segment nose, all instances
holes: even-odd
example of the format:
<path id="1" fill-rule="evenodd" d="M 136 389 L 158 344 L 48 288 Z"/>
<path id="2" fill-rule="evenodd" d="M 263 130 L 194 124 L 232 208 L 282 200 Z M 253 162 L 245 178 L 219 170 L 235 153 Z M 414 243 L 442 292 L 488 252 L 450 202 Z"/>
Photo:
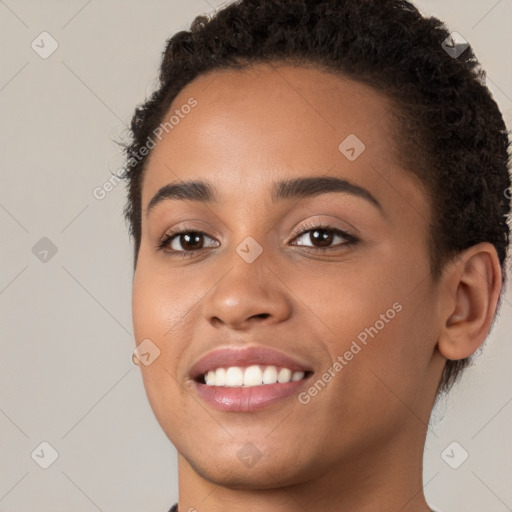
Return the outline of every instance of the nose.
<path id="1" fill-rule="evenodd" d="M 266 325 L 280 323 L 290 317 L 292 309 L 291 299 L 287 293 L 289 289 L 278 275 L 278 269 L 272 268 L 264 253 L 251 263 L 244 261 L 236 252 L 227 258 L 222 277 L 203 301 L 203 313 L 208 322 L 215 327 L 225 326 L 237 330 L 246 330 L 257 324 L 265 323 Z"/>

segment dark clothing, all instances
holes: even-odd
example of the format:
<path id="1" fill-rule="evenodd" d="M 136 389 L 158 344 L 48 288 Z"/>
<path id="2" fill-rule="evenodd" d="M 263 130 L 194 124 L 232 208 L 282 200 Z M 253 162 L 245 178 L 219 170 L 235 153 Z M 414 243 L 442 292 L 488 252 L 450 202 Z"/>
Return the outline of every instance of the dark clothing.
<path id="1" fill-rule="evenodd" d="M 178 510 L 178 505 L 177 503 L 173 505 L 169 511 L 170 512 L 177 512 Z M 436 511 L 431 511 L 434 512 Z"/>

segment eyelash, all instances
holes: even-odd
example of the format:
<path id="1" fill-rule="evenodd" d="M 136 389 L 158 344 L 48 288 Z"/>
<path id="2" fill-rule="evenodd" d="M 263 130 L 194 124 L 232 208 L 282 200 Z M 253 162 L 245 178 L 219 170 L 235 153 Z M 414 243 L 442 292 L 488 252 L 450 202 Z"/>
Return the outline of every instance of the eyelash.
<path id="1" fill-rule="evenodd" d="M 354 245 L 359 242 L 358 238 L 338 228 L 325 224 L 326 225 L 310 224 L 307 223 L 302 226 L 301 231 L 294 235 L 292 240 L 303 236 L 304 234 L 318 230 L 331 232 L 335 235 L 339 235 L 347 241 L 330 247 L 316 247 L 306 246 L 322 253 L 341 247 L 348 247 Z M 211 238 L 205 232 L 194 230 L 182 230 L 166 234 L 157 245 L 158 250 L 166 252 L 172 256 L 185 257 L 192 257 L 197 252 L 203 249 L 199 249 L 187 251 L 178 251 L 174 250 L 166 251 L 166 249 L 173 240 L 175 238 L 184 234 L 189 234 L 202 235 Z"/>

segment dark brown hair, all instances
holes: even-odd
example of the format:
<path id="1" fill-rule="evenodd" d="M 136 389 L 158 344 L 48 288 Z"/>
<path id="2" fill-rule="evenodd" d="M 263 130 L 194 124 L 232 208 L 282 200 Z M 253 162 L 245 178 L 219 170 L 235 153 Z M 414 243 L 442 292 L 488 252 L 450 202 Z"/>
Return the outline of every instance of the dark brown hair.
<path id="1" fill-rule="evenodd" d="M 397 141 L 402 162 L 422 183 L 430 199 L 433 213 L 430 222 L 431 269 L 434 277 L 439 277 L 444 263 L 464 249 L 483 241 L 491 242 L 496 248 L 505 280 L 505 265 L 509 241 L 508 216 L 510 212 L 509 139 L 502 115 L 484 82 L 485 76 L 470 46 L 465 49 L 454 45 L 444 24 L 435 17 L 426 18 L 410 3 L 404 0 L 239 0 L 228 5 L 210 17 L 197 16 L 188 31 L 181 31 L 168 40 L 161 63 L 158 88 L 145 103 L 137 107 L 131 123 L 132 141 L 126 148 L 127 162 L 124 176 L 127 181 L 128 201 L 124 210 L 134 242 L 134 267 L 136 267 L 141 237 L 141 185 L 150 141 L 178 93 L 197 76 L 213 70 L 242 69 L 258 63 L 289 63 L 300 66 L 317 66 L 329 72 L 340 74 L 369 85 L 387 95 L 393 104 Z M 438 391 L 447 391 L 468 364 L 468 359 L 447 362 Z"/>

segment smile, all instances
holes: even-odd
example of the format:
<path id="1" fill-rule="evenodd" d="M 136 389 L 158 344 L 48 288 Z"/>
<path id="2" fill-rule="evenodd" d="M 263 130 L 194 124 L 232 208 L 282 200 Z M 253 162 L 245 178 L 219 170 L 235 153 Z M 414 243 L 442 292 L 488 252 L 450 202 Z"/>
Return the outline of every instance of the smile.
<path id="1" fill-rule="evenodd" d="M 229 387 L 251 387 L 269 385 L 279 383 L 285 383 L 302 380 L 305 376 L 306 372 L 302 371 L 293 371 L 288 368 L 281 368 L 271 365 L 267 366 L 257 365 L 252 365 L 247 367 L 232 366 L 227 368 L 219 368 L 209 371 L 201 376 L 201 381 L 208 386 Z"/>

